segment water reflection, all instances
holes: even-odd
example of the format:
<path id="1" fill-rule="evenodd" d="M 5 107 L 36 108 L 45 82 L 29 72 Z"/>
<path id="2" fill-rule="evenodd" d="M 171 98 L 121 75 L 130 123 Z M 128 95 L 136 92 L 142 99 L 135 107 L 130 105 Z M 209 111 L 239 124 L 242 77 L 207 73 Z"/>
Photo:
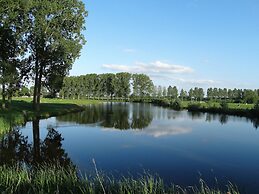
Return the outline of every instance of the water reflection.
<path id="1" fill-rule="evenodd" d="M 25 163 L 29 165 L 44 163 L 58 164 L 63 166 L 72 165 L 72 163 L 70 159 L 65 151 L 62 147 L 62 143 L 63 139 L 60 133 L 53 128 L 47 128 L 48 132 L 46 136 L 42 141 L 40 138 L 40 134 L 39 119 L 33 121 L 33 143 L 29 143 L 27 136 L 24 136 L 18 128 L 14 128 L 11 132 L 7 134 L 2 136 L 0 142 L 0 165 L 6 164 L 10 165 L 14 164 Z"/>
<path id="2" fill-rule="evenodd" d="M 113 128 L 122 130 L 131 129 L 143 129 L 149 126 L 153 119 L 153 115 L 152 108 L 150 104 L 141 104 L 115 103 L 117 104 L 111 103 L 100 105 L 92 105 L 88 106 L 84 112 L 69 114 L 57 117 L 57 120 L 61 122 L 67 122 L 71 123 L 71 122 L 79 124 L 90 124 L 99 123 L 100 126 L 107 128 Z"/>
<path id="3" fill-rule="evenodd" d="M 197 112 L 176 111 L 156 106 L 149 104 L 141 103 L 143 104 L 135 103 L 107 103 L 99 105 L 89 105 L 83 112 L 70 114 L 57 117 L 58 122 L 65 122 L 81 124 L 97 124 L 105 128 L 110 128 L 123 130 L 132 129 L 137 130 L 142 130 L 150 126 L 152 121 L 157 120 L 169 120 L 167 119 L 177 120 L 190 118 L 193 120 L 199 120 L 209 122 L 215 121 L 219 121 L 222 125 L 227 124 L 230 120 L 232 121 L 243 120 L 241 121 L 251 122 L 256 129 L 259 125 L 259 119 L 257 118 L 252 119 L 243 117 L 231 116 L 223 114 L 216 114 Z M 168 131 L 186 131 L 186 128 L 182 129 L 182 126 L 176 127 L 175 126 Z M 160 125 L 159 129 L 168 129 L 168 127 L 162 127 L 160 122 Z"/>
<path id="4" fill-rule="evenodd" d="M 150 126 L 148 130 L 143 130 L 137 133 L 142 134 L 143 134 L 151 136 L 157 138 L 165 136 L 176 135 L 184 134 L 189 133 L 193 130 L 189 127 L 173 126 L 171 124 L 167 123 L 163 124 L 159 123 L 160 124 L 154 124 L 151 126 Z"/>

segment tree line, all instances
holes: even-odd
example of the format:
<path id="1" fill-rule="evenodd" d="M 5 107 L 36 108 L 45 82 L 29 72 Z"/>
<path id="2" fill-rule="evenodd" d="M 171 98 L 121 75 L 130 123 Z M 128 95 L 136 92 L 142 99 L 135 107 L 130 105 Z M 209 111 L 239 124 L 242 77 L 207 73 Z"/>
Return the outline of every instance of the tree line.
<path id="1" fill-rule="evenodd" d="M 178 98 L 182 100 L 192 100 L 196 101 L 207 100 L 216 100 L 214 101 L 226 100 L 239 103 L 241 102 L 246 103 L 256 103 L 259 99 L 259 89 L 241 89 L 233 88 L 235 89 L 219 88 L 208 88 L 205 92 L 203 88 L 197 88 L 199 87 L 192 88 L 187 91 L 181 88 L 180 93 L 176 86 L 169 86 L 168 88 L 160 86 L 156 86 L 158 87 L 154 87 L 153 93 L 153 97 L 159 97 L 157 98 L 163 97 L 175 99 Z"/>
<path id="2" fill-rule="evenodd" d="M 112 73 L 100 74 L 91 74 L 76 76 L 65 77 L 62 88 L 59 94 L 63 98 L 78 99 L 93 98 L 108 97 L 111 99 L 115 97 L 118 97 L 126 99 L 132 94 L 132 96 L 136 96 L 143 97 L 150 96 L 153 90 L 154 85 L 150 77 L 144 74 L 132 74 L 125 72 L 113 74 Z"/>
<path id="3" fill-rule="evenodd" d="M 15 0 L 0 0 L 0 79 L 2 99 L 2 108 L 5 108 L 7 97 L 10 101 L 16 91 L 20 89 L 22 85 L 30 81 L 34 83 L 33 99 L 33 103 L 35 110 L 39 110 L 41 91 L 43 86 L 52 91 L 58 90 L 62 86 L 63 78 L 67 75 L 69 70 L 77 57 L 79 57 L 80 51 L 85 41 L 82 31 L 85 29 L 85 18 L 87 15 L 84 4 L 81 0 L 64 0 L 61 4 L 59 0 Z"/>
<path id="4" fill-rule="evenodd" d="M 120 73 L 112 74 L 113 73 L 99 74 L 91 74 L 76 76 L 65 77 L 62 88 L 59 94 L 61 98 L 74 99 L 97 98 L 106 97 L 110 99 L 117 98 L 121 98 L 128 99 L 129 97 L 133 99 L 136 98 L 140 99 L 147 98 L 154 98 L 152 99 L 161 98 L 173 99 L 188 100 L 198 101 L 207 100 L 216 100 L 214 101 L 226 100 L 234 102 L 255 103 L 258 99 L 259 93 L 259 89 L 255 90 L 247 89 L 242 89 L 212 88 L 208 88 L 206 92 L 204 89 L 199 87 L 190 88 L 188 91 L 183 89 L 179 90 L 176 86 L 172 86 L 164 87 L 160 85 L 156 87 L 153 82 L 149 76 L 144 74 L 132 74 L 125 72 Z"/>

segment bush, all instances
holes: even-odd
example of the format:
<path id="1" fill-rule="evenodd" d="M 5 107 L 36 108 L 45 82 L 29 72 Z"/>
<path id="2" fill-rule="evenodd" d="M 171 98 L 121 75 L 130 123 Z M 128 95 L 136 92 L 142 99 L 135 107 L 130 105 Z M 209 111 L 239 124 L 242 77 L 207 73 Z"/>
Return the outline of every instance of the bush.
<path id="1" fill-rule="evenodd" d="M 175 110 L 181 110 L 182 108 L 182 104 L 181 100 L 177 99 L 173 101 L 171 107 Z"/>
<path id="2" fill-rule="evenodd" d="M 161 101 L 162 105 L 167 106 L 171 105 L 170 104 L 170 102 L 167 98 L 163 98 Z"/>
<path id="3" fill-rule="evenodd" d="M 254 110 L 257 112 L 259 112 L 259 99 L 254 106 Z"/>
<path id="4" fill-rule="evenodd" d="M 200 109 L 201 105 L 200 103 L 189 103 L 188 106 L 188 110 L 194 111 L 198 111 Z"/>
<path id="5" fill-rule="evenodd" d="M 224 110 L 228 110 L 229 106 L 228 108 L 228 103 L 226 101 L 222 101 L 220 104 L 220 107 Z"/>

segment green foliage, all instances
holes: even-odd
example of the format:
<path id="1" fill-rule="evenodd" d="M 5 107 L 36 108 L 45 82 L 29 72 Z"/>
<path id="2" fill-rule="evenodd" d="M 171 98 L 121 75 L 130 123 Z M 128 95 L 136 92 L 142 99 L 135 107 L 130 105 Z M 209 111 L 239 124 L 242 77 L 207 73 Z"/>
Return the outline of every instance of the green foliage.
<path id="1" fill-rule="evenodd" d="M 130 91 L 130 86 L 131 74 L 126 72 L 121 72 L 123 73 L 117 73 L 115 76 L 115 93 L 117 97 L 122 97 L 126 98 L 130 95 L 131 89 Z"/>
<path id="2" fill-rule="evenodd" d="M 181 100 L 187 99 L 188 94 L 187 93 L 185 90 L 181 89 L 180 94 L 179 96 Z"/>
<path id="3" fill-rule="evenodd" d="M 153 83 L 151 79 L 147 75 L 141 74 L 134 74 L 132 77 L 130 73 L 121 72 L 123 73 L 111 74 L 112 73 L 96 75 L 98 74 L 90 74 L 78 76 L 65 77 L 62 88 L 59 95 L 63 98 L 71 99 L 98 98 L 102 97 L 111 99 L 115 97 L 127 99 L 129 97 L 131 90 L 130 85 L 132 81 L 134 98 L 138 97 L 144 100 L 147 96 L 147 98 L 151 96 L 153 92 Z"/>
<path id="4" fill-rule="evenodd" d="M 148 76 L 144 74 L 134 74 L 132 75 L 133 87 L 133 95 L 136 96 L 140 96 L 142 98 L 147 96 L 151 96 L 153 91 L 154 85 L 152 81 L 149 76 Z"/>
<path id="5" fill-rule="evenodd" d="M 258 98 L 258 95 L 256 91 L 250 90 L 244 90 L 243 95 L 243 101 L 246 103 L 252 104 L 257 102 Z"/>
<path id="6" fill-rule="evenodd" d="M 200 110 L 201 106 L 201 104 L 199 103 L 189 103 L 187 109 L 189 110 L 196 111 Z"/>
<path id="7" fill-rule="evenodd" d="M 161 101 L 161 105 L 164 106 L 169 106 L 170 105 L 170 101 L 166 98 L 162 98 Z"/>
<path id="8" fill-rule="evenodd" d="M 171 107 L 175 110 L 181 110 L 182 108 L 182 104 L 180 99 L 177 99 L 173 101 Z"/>
<path id="9" fill-rule="evenodd" d="M 230 109 L 229 108 L 228 103 L 226 101 L 222 101 L 220 104 L 221 109 L 226 110 Z"/>
<path id="10" fill-rule="evenodd" d="M 27 87 L 23 86 L 22 86 L 18 93 L 19 96 L 26 96 L 30 97 L 31 95 L 30 91 Z"/>
<path id="11" fill-rule="evenodd" d="M 6 95 L 12 96 L 17 87 L 23 77 L 28 78 L 30 74 L 34 80 L 34 104 L 37 111 L 39 107 L 42 86 L 47 87 L 54 94 L 61 88 L 63 79 L 67 74 L 76 58 L 79 57 L 80 51 L 85 41 L 82 31 L 85 29 L 84 24 L 87 13 L 81 0 L 65 0 L 61 2 L 57 0 L 14 1 L 9 0 L 5 1 L 1 0 L 0 15 L 0 69 L 1 77 L 0 81 L 2 85 L 3 105 L 5 100 Z"/>
<path id="12" fill-rule="evenodd" d="M 259 113 L 259 99 L 254 106 L 254 110 Z"/>
<path id="13" fill-rule="evenodd" d="M 167 90 L 168 90 L 168 96 L 172 98 L 172 99 L 176 99 L 178 96 L 178 90 L 176 86 L 172 87 L 173 86 L 169 86 Z"/>

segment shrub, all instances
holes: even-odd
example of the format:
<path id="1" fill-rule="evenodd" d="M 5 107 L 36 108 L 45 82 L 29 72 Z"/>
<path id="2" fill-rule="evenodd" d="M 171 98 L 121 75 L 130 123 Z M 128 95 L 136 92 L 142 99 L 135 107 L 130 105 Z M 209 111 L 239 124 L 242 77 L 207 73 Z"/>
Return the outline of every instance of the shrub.
<path id="1" fill-rule="evenodd" d="M 228 103 L 226 101 L 222 101 L 220 104 L 220 106 L 223 110 L 227 110 L 229 107 L 228 108 Z"/>
<path id="2" fill-rule="evenodd" d="M 162 106 L 169 106 L 170 105 L 170 101 L 166 98 L 163 98 L 163 100 L 162 98 L 160 102 Z"/>
<path id="3" fill-rule="evenodd" d="M 254 110 L 257 112 L 259 112 L 259 100 L 255 103 L 254 108 Z"/>
<path id="4" fill-rule="evenodd" d="M 189 103 L 188 106 L 188 110 L 197 111 L 200 109 L 201 105 L 200 103 Z"/>
<path id="5" fill-rule="evenodd" d="M 173 101 L 172 105 L 171 105 L 174 110 L 181 110 L 182 109 L 182 105 L 181 100 L 177 99 Z"/>

